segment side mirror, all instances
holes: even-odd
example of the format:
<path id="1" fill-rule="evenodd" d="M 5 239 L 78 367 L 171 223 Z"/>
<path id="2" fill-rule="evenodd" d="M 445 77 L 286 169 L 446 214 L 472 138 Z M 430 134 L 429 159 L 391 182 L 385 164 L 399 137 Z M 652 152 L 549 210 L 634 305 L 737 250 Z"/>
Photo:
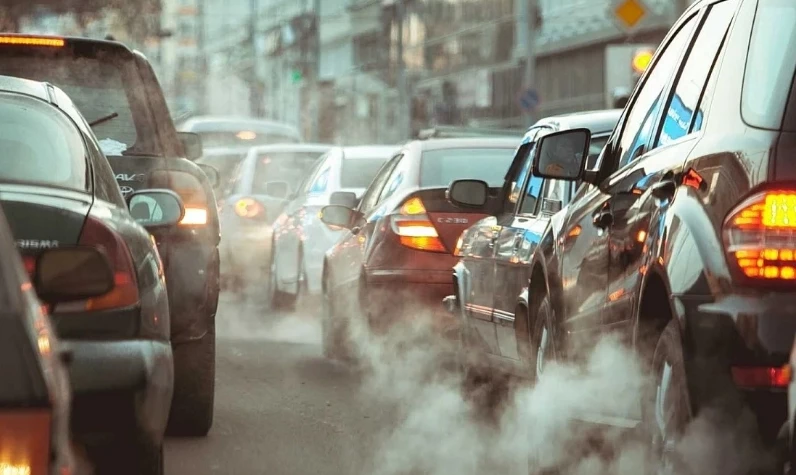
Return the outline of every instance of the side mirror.
<path id="1" fill-rule="evenodd" d="M 322 208 L 320 215 L 321 221 L 332 228 L 343 228 L 347 229 L 351 227 L 351 223 L 355 212 L 350 208 L 339 205 L 329 205 Z"/>
<path id="2" fill-rule="evenodd" d="M 542 212 L 549 214 L 554 214 L 558 212 L 562 209 L 563 205 L 561 200 L 556 200 L 552 199 L 544 198 L 542 202 Z"/>
<path id="3" fill-rule="evenodd" d="M 193 161 L 202 157 L 203 153 L 203 148 L 201 138 L 198 134 L 190 132 L 178 132 L 178 138 L 182 144 L 185 156 L 189 160 Z"/>
<path id="4" fill-rule="evenodd" d="M 172 226 L 180 222 L 184 216 L 185 212 L 184 204 L 179 196 L 171 190 L 163 189 L 151 189 L 149 190 L 141 190 L 130 194 L 127 198 L 128 206 L 131 214 L 134 219 L 145 228 L 149 229 Z"/>
<path id="5" fill-rule="evenodd" d="M 78 246 L 52 249 L 43 252 L 37 257 L 36 270 L 34 277 L 34 285 L 38 295 L 41 300 L 48 303 L 58 303 L 82 300 L 103 295 L 112 290 L 115 285 L 113 271 L 106 255 L 97 248 L 92 246 Z"/>
<path id="6" fill-rule="evenodd" d="M 588 156 L 591 134 L 590 129 L 580 128 L 550 133 L 542 137 L 538 140 L 533 161 L 533 174 L 540 177 L 570 181 L 576 181 L 582 176 L 585 162 Z"/>
<path id="7" fill-rule="evenodd" d="M 462 207 L 475 208 L 481 207 L 485 205 L 488 197 L 489 187 L 485 181 L 479 180 L 473 180 L 467 179 L 465 180 L 457 180 L 452 183 L 446 191 L 446 199 L 455 205 Z"/>
<path id="8" fill-rule="evenodd" d="M 350 209 L 355 209 L 358 205 L 359 200 L 355 192 L 342 191 L 338 191 L 333 193 L 330 197 L 330 205 L 338 205 L 346 207 Z"/>
<path id="9" fill-rule="evenodd" d="M 286 199 L 290 196 L 291 192 L 290 187 L 288 183 L 283 181 L 274 181 L 270 182 L 267 182 L 264 187 L 264 194 L 270 197 L 281 199 Z"/>
<path id="10" fill-rule="evenodd" d="M 196 164 L 200 167 L 207 177 L 210 183 L 211 187 L 216 187 L 219 185 L 220 177 L 219 173 L 216 168 L 206 164 Z"/>

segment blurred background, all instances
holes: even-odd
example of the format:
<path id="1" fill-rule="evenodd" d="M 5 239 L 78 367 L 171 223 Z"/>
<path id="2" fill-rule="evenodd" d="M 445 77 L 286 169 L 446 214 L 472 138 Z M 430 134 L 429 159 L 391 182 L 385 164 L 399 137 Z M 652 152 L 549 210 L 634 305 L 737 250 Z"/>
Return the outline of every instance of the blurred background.
<path id="1" fill-rule="evenodd" d="M 0 28 L 9 31 L 104 38 L 109 35 L 142 51 L 154 64 L 176 122 L 195 115 L 230 115 L 260 117 L 297 126 L 306 140 L 330 143 L 396 143 L 416 134 L 421 129 L 437 125 L 523 129 L 539 117 L 614 106 L 628 93 L 652 52 L 690 0 L 138 0 L 6 0 L 0 18 Z"/>

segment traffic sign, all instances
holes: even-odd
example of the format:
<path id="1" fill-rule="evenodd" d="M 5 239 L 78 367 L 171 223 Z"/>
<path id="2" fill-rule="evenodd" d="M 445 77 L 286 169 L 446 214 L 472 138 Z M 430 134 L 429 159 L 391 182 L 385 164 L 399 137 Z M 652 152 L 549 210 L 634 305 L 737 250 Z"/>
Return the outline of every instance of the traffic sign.
<path id="1" fill-rule="evenodd" d="M 538 93 L 534 88 L 528 88 L 521 93 L 519 97 L 519 104 L 521 109 L 526 113 L 533 112 L 539 104 L 540 100 Z"/>
<path id="2" fill-rule="evenodd" d="M 615 19 L 618 26 L 626 32 L 629 32 L 637 28 L 644 18 L 647 16 L 649 9 L 643 0 L 614 0 L 611 5 L 610 15 Z"/>

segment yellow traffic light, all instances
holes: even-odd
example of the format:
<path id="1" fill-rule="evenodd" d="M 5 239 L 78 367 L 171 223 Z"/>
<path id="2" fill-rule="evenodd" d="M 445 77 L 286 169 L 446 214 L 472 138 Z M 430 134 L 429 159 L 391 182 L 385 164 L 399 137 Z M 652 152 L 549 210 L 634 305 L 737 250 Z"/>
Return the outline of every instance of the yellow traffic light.
<path id="1" fill-rule="evenodd" d="M 647 68 L 652 60 L 655 51 L 647 50 L 642 50 L 635 53 L 632 60 L 632 66 L 634 71 L 639 74 L 643 73 Z"/>

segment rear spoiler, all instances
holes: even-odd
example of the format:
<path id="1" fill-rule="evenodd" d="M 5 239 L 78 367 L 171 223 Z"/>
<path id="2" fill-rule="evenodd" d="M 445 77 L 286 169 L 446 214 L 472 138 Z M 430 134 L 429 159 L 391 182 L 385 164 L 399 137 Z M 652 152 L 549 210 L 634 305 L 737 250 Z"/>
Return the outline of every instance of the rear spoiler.
<path id="1" fill-rule="evenodd" d="M 422 140 L 427 140 L 433 138 L 460 138 L 493 137 L 522 138 L 526 131 L 518 129 L 507 129 L 449 126 L 436 126 L 436 127 L 420 130 L 417 135 L 417 139 Z"/>

